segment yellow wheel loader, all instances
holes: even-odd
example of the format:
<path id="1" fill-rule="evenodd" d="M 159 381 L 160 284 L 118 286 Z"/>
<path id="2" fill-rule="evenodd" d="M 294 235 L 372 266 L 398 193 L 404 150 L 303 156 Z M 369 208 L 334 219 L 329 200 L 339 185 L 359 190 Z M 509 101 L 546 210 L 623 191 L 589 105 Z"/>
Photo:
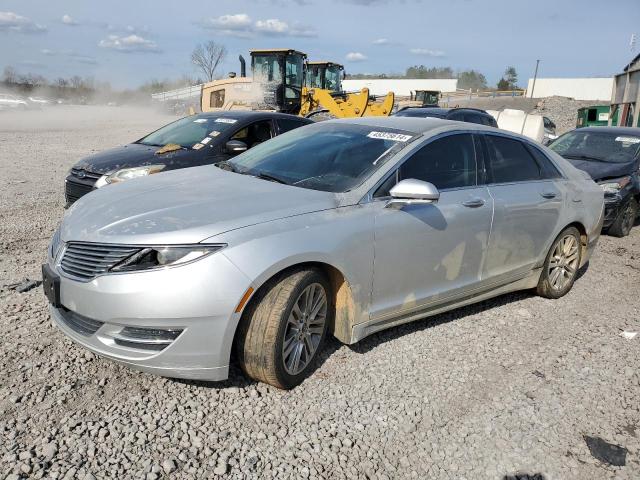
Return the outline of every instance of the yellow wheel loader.
<path id="1" fill-rule="evenodd" d="M 306 62 L 306 54 L 293 49 L 278 49 L 276 50 L 251 50 L 251 62 L 252 78 L 247 78 L 244 58 L 240 56 L 241 69 L 239 78 L 231 73 L 229 78 L 214 81 L 203 85 L 201 95 L 201 108 L 203 112 L 235 109 L 272 110 L 304 116 L 345 118 L 375 115 L 390 115 L 394 101 L 394 93 L 389 93 L 381 103 L 371 96 L 366 88 L 357 93 L 347 93 L 341 91 L 342 66 L 332 62 L 315 62 L 317 70 L 312 70 L 318 77 L 319 87 L 315 87 L 317 79 L 309 77 L 309 67 Z"/>

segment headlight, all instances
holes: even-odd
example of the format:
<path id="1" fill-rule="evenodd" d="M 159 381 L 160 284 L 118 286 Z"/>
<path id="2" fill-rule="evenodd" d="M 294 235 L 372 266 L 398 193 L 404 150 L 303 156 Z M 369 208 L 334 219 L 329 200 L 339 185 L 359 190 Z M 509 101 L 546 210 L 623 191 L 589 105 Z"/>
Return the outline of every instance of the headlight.
<path id="1" fill-rule="evenodd" d="M 147 247 L 111 268 L 111 271 L 119 272 L 145 270 L 170 266 L 180 265 L 192 262 L 205 257 L 227 246 L 221 243 L 216 245 L 199 245 Z"/>
<path id="2" fill-rule="evenodd" d="M 603 190 L 607 193 L 615 194 L 619 192 L 623 188 L 627 186 L 631 181 L 631 177 L 627 176 L 611 181 L 607 181 L 599 184 Z"/>
<path id="3" fill-rule="evenodd" d="M 111 173 L 104 175 L 98 179 L 95 185 L 96 189 L 102 187 L 108 184 L 116 183 L 135 178 L 141 177 L 160 172 L 165 168 L 165 165 L 151 165 L 139 167 L 127 168 L 115 171 Z"/>

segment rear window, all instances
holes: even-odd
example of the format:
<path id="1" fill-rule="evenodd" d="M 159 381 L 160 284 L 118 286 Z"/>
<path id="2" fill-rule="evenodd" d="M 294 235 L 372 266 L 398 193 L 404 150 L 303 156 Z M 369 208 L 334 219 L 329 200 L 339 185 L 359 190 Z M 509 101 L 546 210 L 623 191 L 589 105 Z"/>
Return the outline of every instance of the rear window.
<path id="1" fill-rule="evenodd" d="M 427 109 L 415 109 L 410 108 L 398 111 L 394 116 L 408 117 L 425 118 L 443 118 L 446 116 L 439 112 L 435 111 L 431 111 Z"/>

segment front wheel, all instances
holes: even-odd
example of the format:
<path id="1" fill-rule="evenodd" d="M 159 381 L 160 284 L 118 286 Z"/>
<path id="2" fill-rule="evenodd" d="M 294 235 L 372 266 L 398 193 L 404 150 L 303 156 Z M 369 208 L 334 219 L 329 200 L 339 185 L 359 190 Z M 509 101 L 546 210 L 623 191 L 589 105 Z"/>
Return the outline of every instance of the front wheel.
<path id="1" fill-rule="evenodd" d="M 625 237 L 629 234 L 633 226 L 638 215 L 638 203 L 635 198 L 631 198 L 624 206 L 621 210 L 613 223 L 608 230 L 608 234 L 617 237 Z"/>
<path id="2" fill-rule="evenodd" d="M 243 315 L 236 347 L 239 363 L 247 375 L 256 380 L 267 383 L 283 389 L 290 389 L 301 383 L 311 371 L 324 343 L 328 326 L 333 318 L 333 306 L 329 282 L 321 272 L 315 269 L 306 269 L 296 271 L 274 279 L 264 286 Z"/>
<path id="3" fill-rule="evenodd" d="M 541 296 L 554 299 L 560 298 L 570 291 L 575 281 L 580 264 L 581 258 L 581 253 L 580 232 L 574 227 L 569 227 L 562 231 L 555 240 L 548 254 L 543 266 L 543 270 L 537 288 L 537 293 Z"/>

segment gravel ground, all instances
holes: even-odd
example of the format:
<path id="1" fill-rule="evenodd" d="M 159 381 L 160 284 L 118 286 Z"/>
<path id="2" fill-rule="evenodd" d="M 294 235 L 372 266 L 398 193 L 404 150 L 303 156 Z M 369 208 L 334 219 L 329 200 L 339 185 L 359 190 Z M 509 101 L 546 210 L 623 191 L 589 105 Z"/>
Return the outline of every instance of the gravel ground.
<path id="1" fill-rule="evenodd" d="M 554 302 L 525 293 L 512 294 L 371 336 L 351 348 L 331 341 L 315 374 L 293 391 L 285 392 L 247 380 L 234 368 L 228 382 L 211 384 L 171 380 L 130 371 L 75 346 L 51 325 L 40 288 L 19 294 L 8 286 L 26 278 L 38 279 L 48 240 L 63 212 L 62 186 L 66 170 L 82 155 L 132 140 L 171 118 L 122 108 L 64 107 L 46 112 L 0 115 L 0 323 L 3 333 L 0 351 L 0 478 L 204 478 L 222 476 L 234 478 L 353 478 L 516 479 L 636 479 L 640 477 L 639 336 L 628 340 L 619 335 L 623 330 L 640 331 L 640 227 L 625 239 L 603 237 L 589 267 L 568 296 Z M 626 466 L 612 466 L 593 457 L 583 436 L 595 436 L 627 449 Z"/>

